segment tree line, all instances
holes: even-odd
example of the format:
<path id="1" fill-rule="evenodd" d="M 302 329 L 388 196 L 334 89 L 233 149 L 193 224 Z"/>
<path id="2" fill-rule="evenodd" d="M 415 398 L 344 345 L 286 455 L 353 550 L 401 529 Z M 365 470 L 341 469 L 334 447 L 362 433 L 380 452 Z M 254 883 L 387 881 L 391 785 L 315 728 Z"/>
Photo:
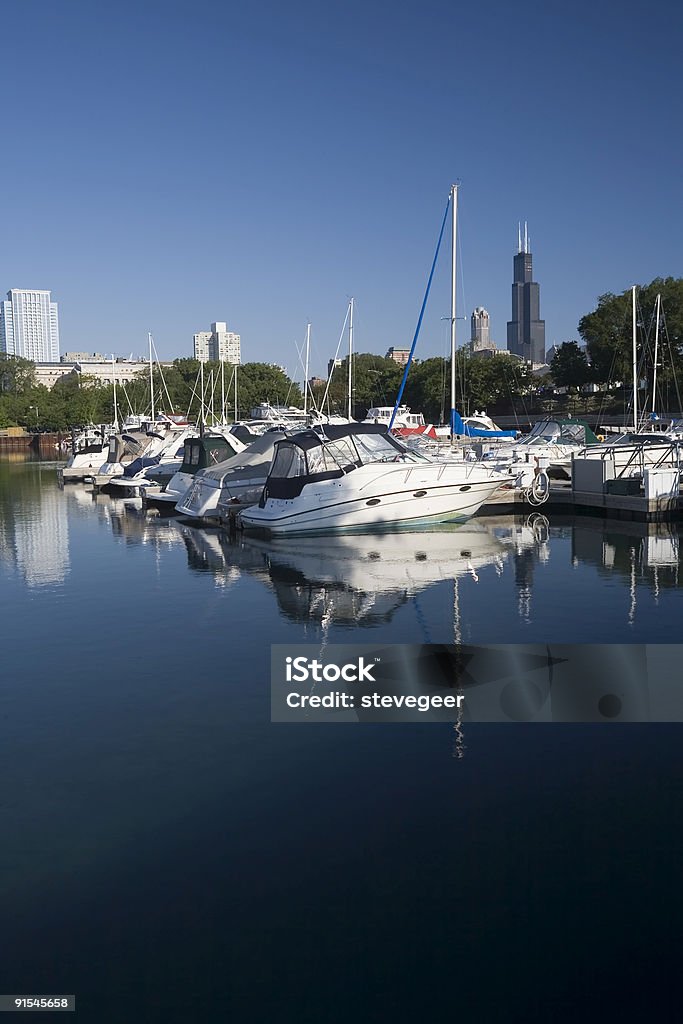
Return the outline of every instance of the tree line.
<path id="1" fill-rule="evenodd" d="M 580 319 L 577 329 L 585 347 L 572 340 L 558 347 L 546 377 L 535 376 L 527 365 L 505 353 L 483 358 L 460 349 L 456 354 L 457 406 L 464 415 L 483 408 L 495 413 L 537 410 L 544 395 L 556 388 L 576 391 L 588 384 L 598 384 L 604 393 L 606 412 L 612 399 L 616 409 L 632 385 L 632 326 L 631 289 L 619 294 L 601 294 L 595 309 Z M 302 387 L 273 364 L 253 362 L 238 366 L 238 408 L 235 413 L 233 366 L 205 363 L 202 399 L 199 362 L 185 357 L 162 369 L 154 369 L 155 409 L 168 413 L 181 413 L 198 420 L 203 408 L 205 421 L 220 419 L 223 405 L 230 418 L 246 418 L 259 403 L 302 407 Z M 36 383 L 34 364 L 27 360 L 0 354 L 0 428 L 19 425 L 29 429 L 65 430 L 90 423 L 111 423 L 114 416 L 114 388 L 86 376 L 66 375 L 50 389 Z M 683 279 L 658 278 L 637 290 L 638 380 L 651 394 L 656 329 L 655 300 L 659 293 L 662 307 L 658 336 L 657 374 L 663 410 L 681 409 L 678 381 L 683 374 Z M 390 359 L 367 353 L 353 357 L 351 381 L 352 414 L 362 419 L 371 406 L 394 405 L 405 369 Z M 412 363 L 401 401 L 433 422 L 447 422 L 450 408 L 450 359 L 434 357 Z M 334 369 L 330 381 L 316 381 L 306 396 L 307 406 L 328 413 L 346 414 L 348 404 L 348 359 Z M 117 386 L 119 418 L 150 411 L 149 375 L 141 373 L 137 379 Z"/>

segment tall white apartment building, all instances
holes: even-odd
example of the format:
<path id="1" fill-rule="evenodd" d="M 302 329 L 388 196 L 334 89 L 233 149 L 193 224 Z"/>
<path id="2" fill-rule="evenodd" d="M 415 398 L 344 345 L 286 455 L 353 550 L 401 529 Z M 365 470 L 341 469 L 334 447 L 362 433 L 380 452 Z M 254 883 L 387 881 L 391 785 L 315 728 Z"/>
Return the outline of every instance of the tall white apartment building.
<path id="1" fill-rule="evenodd" d="M 240 335 L 228 331 L 226 322 L 216 322 L 211 325 L 211 331 L 199 332 L 193 336 L 194 344 L 194 357 L 201 362 L 212 361 L 221 361 L 233 364 L 239 364 L 241 360 L 241 342 Z"/>
<path id="2" fill-rule="evenodd" d="M 0 303 L 0 352 L 18 356 L 38 362 L 59 362 L 59 348 L 58 304 L 51 301 L 51 294 L 49 290 L 31 290 L 11 289 L 7 294 L 7 299 Z"/>

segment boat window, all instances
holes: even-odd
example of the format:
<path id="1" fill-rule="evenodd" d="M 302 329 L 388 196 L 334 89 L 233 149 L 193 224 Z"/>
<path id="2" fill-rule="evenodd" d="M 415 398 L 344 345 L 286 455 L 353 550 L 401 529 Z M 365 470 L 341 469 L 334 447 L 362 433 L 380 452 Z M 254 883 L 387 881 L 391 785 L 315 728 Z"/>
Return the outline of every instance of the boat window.
<path id="1" fill-rule="evenodd" d="M 339 438 L 326 444 L 326 451 L 335 464 L 328 466 L 328 469 L 332 469 L 356 464 L 358 460 L 357 454 L 352 442 L 349 438 Z"/>
<path id="2" fill-rule="evenodd" d="M 564 424 L 562 428 L 560 441 L 570 443 L 585 444 L 586 440 L 585 432 L 585 428 L 583 424 L 575 423 L 577 424 Z"/>
<path id="3" fill-rule="evenodd" d="M 270 474 L 274 478 L 289 478 L 306 475 L 306 459 L 304 453 L 297 445 L 278 445 L 278 447 Z M 312 449 L 311 453 L 319 449 Z"/>
<path id="4" fill-rule="evenodd" d="M 314 474 L 338 470 L 358 463 L 358 456 L 349 438 L 341 438 L 328 441 L 323 446 L 307 450 L 307 456 L 309 473 Z"/>
<path id="5" fill-rule="evenodd" d="M 379 433 L 355 434 L 354 438 L 362 463 L 369 463 L 399 456 L 402 450 L 388 438 L 386 434 Z"/>

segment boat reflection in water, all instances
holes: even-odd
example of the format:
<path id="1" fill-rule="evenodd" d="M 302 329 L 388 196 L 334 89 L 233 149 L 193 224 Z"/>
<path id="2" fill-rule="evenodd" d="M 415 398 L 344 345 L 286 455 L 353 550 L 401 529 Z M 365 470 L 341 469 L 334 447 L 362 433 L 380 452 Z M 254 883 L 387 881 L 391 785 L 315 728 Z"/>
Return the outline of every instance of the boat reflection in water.
<path id="1" fill-rule="evenodd" d="M 210 528 L 186 524 L 175 520 L 171 520 L 176 526 L 178 533 L 185 545 L 187 552 L 189 568 L 195 572 L 212 574 L 217 587 L 224 589 L 231 587 L 246 573 L 260 580 L 270 587 L 270 579 L 267 562 L 262 552 L 253 549 L 251 545 L 242 543 L 240 538 L 236 538 L 221 528 Z"/>
<path id="2" fill-rule="evenodd" d="M 470 523 L 460 526 L 448 526 L 421 533 L 405 533 L 275 539 L 244 538 L 242 545 L 263 553 L 280 608 L 287 617 L 297 622 L 314 621 L 325 627 L 332 624 L 370 626 L 389 621 L 399 607 L 428 587 L 466 575 L 478 582 L 478 570 L 492 563 L 501 572 L 507 556 L 506 548 L 483 524 Z"/>

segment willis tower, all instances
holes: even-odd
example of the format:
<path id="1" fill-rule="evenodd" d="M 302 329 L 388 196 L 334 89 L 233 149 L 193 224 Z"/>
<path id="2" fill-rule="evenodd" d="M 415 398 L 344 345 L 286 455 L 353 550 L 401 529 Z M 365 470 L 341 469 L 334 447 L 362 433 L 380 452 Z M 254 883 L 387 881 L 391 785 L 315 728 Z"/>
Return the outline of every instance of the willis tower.
<path id="1" fill-rule="evenodd" d="M 512 318 L 507 325 L 507 347 L 510 352 L 535 365 L 545 363 L 545 322 L 539 318 L 540 312 L 540 285 L 532 280 L 532 256 L 530 251 L 527 227 L 525 222 L 523 245 L 520 227 L 518 231 L 518 250 L 513 259 L 512 310 Z"/>

